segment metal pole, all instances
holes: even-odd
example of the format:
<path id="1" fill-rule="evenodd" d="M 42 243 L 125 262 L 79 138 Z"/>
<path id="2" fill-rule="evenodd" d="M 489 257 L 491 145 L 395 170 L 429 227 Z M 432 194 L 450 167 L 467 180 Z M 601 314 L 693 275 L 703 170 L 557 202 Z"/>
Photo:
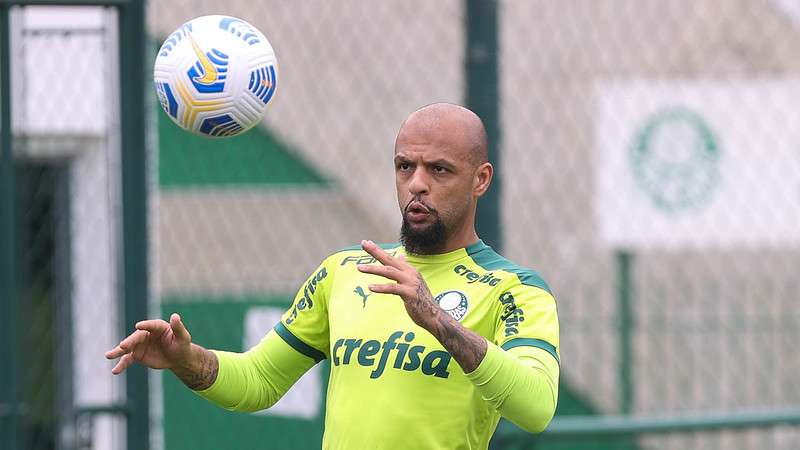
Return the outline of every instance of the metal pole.
<path id="1" fill-rule="evenodd" d="M 11 52 L 9 15 L 10 7 L 0 2 L 0 153 L 0 231 L 0 318 L 5 318 L 0 323 L 2 338 L 0 345 L 4 366 L 0 373 L 0 405 L 9 413 L 4 417 L 0 414 L 0 437 L 5 437 L 5 442 L 0 438 L 1 447 L 11 450 L 22 449 L 18 430 L 18 415 L 20 411 L 17 395 L 17 353 L 18 349 L 17 340 L 18 300 L 16 288 L 16 280 L 15 207 L 15 181 L 11 126 L 10 69 Z"/>
<path id="2" fill-rule="evenodd" d="M 683 432 L 765 428 L 781 426 L 797 427 L 800 423 L 800 408 L 784 408 L 786 409 L 723 411 L 706 411 L 686 412 L 669 415 L 648 415 L 576 416 L 556 417 L 541 437 L 554 439 L 572 437 L 596 438 L 601 436 L 650 434 Z M 519 435 L 523 433 L 512 429 L 509 434 Z"/>
<path id="3" fill-rule="evenodd" d="M 69 171 L 69 164 L 62 164 L 57 170 L 57 177 L 55 191 L 55 227 L 54 272 L 55 326 L 58 338 L 55 344 L 55 359 L 59 372 L 56 383 L 56 392 L 55 405 L 58 427 L 55 450 L 76 450 L 76 423 L 74 413 L 74 385 L 73 338 L 74 334 L 71 283 L 72 275 L 70 250 L 71 246 L 70 218 Z"/>
<path id="4" fill-rule="evenodd" d="M 0 4 L 4 4 L 8 6 L 110 6 L 126 4 L 137 0 L 0 0 Z"/>
<path id="5" fill-rule="evenodd" d="M 148 316 L 147 214 L 146 158 L 145 139 L 145 100 L 145 75 L 149 65 L 145 63 L 145 9 L 144 0 L 132 0 L 118 7 L 119 55 L 120 134 L 122 177 L 122 237 L 123 265 L 122 270 L 124 310 L 124 334 L 133 329 L 136 322 Z M 147 450 L 149 446 L 149 399 L 148 374 L 143 366 L 135 365 L 126 371 L 126 400 L 130 412 L 127 422 L 127 446 L 129 450 Z"/>
<path id="6" fill-rule="evenodd" d="M 501 161 L 500 155 L 501 137 L 499 115 L 500 92 L 498 78 L 498 58 L 499 54 L 498 31 L 498 2 L 494 0 L 465 0 L 466 16 L 466 42 L 465 51 L 466 105 L 482 119 L 487 130 L 489 159 L 495 168 L 494 179 L 490 188 L 479 202 L 476 220 L 476 226 L 479 236 L 489 245 L 499 252 L 502 248 L 502 236 L 500 226 L 500 196 L 502 187 L 500 167 Z"/>
<path id="7" fill-rule="evenodd" d="M 628 414 L 632 412 L 634 399 L 632 334 L 635 323 L 632 310 L 632 302 L 633 292 L 631 274 L 633 255 L 625 250 L 616 252 L 617 266 L 618 314 L 617 318 L 618 336 L 620 395 L 620 414 Z"/>

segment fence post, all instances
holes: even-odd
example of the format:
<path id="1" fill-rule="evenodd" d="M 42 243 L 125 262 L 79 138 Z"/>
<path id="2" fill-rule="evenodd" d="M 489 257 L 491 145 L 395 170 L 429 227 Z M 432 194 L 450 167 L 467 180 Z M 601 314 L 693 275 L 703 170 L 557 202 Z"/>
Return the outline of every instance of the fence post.
<path id="1" fill-rule="evenodd" d="M 496 0 L 465 0 L 466 15 L 466 40 L 465 53 L 466 105 L 482 118 L 488 137 L 488 156 L 496 170 L 491 187 L 480 201 L 476 219 L 476 226 L 478 233 L 484 241 L 498 252 L 502 250 L 502 236 L 500 228 L 500 196 L 501 192 L 500 151 L 501 138 L 499 116 L 500 92 L 498 82 L 498 4 Z"/>
<path id="2" fill-rule="evenodd" d="M 145 94 L 145 74 L 149 67 L 145 62 L 145 33 L 144 14 L 145 6 L 143 0 L 132 0 L 118 6 L 119 42 L 120 147 L 121 154 L 122 177 L 122 298 L 124 302 L 124 334 L 133 329 L 136 322 L 148 317 L 147 200 L 145 130 L 145 99 L 150 99 Z M 149 394 L 147 370 L 143 366 L 135 365 L 126 371 L 126 401 L 129 412 L 127 422 L 127 449 L 132 450 L 147 450 L 149 446 Z"/>
<path id="3" fill-rule="evenodd" d="M 634 398 L 632 332 L 635 325 L 634 316 L 632 309 L 633 290 L 632 283 L 632 265 L 633 256 L 629 251 L 621 250 L 616 253 L 617 279 L 617 293 L 618 303 L 617 320 L 619 363 L 618 373 L 620 384 L 620 414 L 630 414 L 633 409 Z"/>
<path id="4" fill-rule="evenodd" d="M 18 399 L 17 374 L 18 349 L 17 340 L 18 300 L 16 288 L 16 279 L 15 208 L 15 186 L 14 159 L 12 147 L 10 81 L 10 5 L 0 2 L 0 238 L 0 312 L 0 318 L 5 318 L 0 323 L 1 333 L 0 352 L 3 356 L 4 367 L 0 372 L 0 437 L 0 446 L 13 450 L 21 449 L 20 436 L 18 430 L 20 407 Z"/>

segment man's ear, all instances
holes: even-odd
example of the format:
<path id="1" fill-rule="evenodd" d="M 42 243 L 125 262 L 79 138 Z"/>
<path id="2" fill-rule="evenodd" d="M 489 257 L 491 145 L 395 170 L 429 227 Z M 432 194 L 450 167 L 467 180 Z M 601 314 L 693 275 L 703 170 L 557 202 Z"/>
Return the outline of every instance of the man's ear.
<path id="1" fill-rule="evenodd" d="M 476 197 L 480 197 L 488 190 L 493 176 L 493 167 L 491 163 L 485 162 L 478 167 L 475 174 L 473 185 L 473 195 Z"/>

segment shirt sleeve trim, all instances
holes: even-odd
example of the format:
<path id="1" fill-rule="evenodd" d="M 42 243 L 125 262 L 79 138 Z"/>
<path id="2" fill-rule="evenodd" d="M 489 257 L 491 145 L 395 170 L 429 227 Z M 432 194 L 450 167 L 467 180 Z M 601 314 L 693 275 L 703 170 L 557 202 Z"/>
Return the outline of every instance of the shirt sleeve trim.
<path id="1" fill-rule="evenodd" d="M 516 338 L 508 341 L 500 347 L 504 350 L 508 350 L 512 348 L 523 346 L 529 346 L 539 348 L 544 350 L 551 354 L 560 365 L 559 358 L 555 346 L 544 340 L 531 338 Z"/>
<path id="2" fill-rule="evenodd" d="M 317 364 L 326 358 L 325 354 L 303 342 L 287 329 L 285 325 L 280 321 L 274 328 L 277 334 L 290 346 L 300 353 L 313 359 Z"/>

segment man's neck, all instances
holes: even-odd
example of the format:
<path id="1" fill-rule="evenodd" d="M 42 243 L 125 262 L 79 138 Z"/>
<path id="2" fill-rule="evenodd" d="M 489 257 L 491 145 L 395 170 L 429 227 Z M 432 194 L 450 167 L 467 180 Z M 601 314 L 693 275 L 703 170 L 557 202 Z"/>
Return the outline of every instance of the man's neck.
<path id="1" fill-rule="evenodd" d="M 465 248 L 477 242 L 479 238 L 473 226 L 466 229 L 448 238 L 447 242 L 441 252 L 442 253 L 448 253 L 463 248 Z"/>

